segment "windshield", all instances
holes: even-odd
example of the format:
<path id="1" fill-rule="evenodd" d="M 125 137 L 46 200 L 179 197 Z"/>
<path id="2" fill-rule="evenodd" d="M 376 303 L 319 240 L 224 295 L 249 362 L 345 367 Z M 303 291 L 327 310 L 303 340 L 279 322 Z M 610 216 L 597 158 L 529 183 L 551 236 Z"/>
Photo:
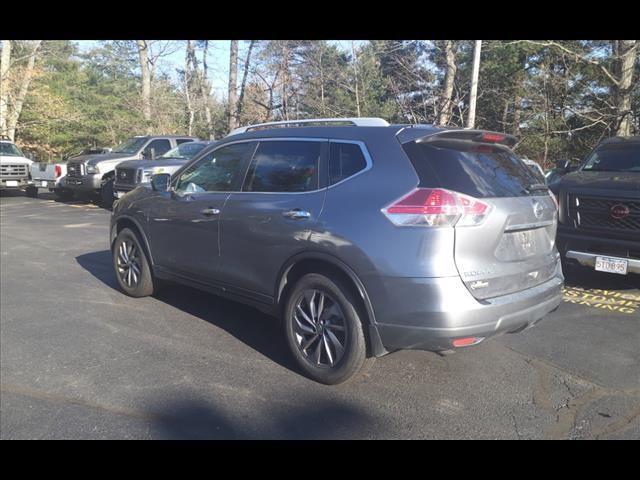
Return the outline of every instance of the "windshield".
<path id="1" fill-rule="evenodd" d="M 117 153 L 134 154 L 140 150 L 148 138 L 144 137 L 135 137 L 129 139 L 125 142 L 114 149 L 113 152 Z"/>
<path id="2" fill-rule="evenodd" d="M 22 153 L 14 144 L 2 142 L 1 144 L 0 142 L 0 155 L 7 156 L 14 156 L 21 157 L 25 156 Z"/>
<path id="3" fill-rule="evenodd" d="M 640 145 L 617 145 L 598 150 L 594 152 L 589 156 L 582 169 L 585 171 L 601 171 L 624 172 L 640 172 Z"/>
<path id="4" fill-rule="evenodd" d="M 207 144 L 201 143 L 187 142 L 189 143 L 183 143 L 172 149 L 156 159 L 156 160 L 171 159 L 191 159 L 204 148 L 205 148 Z"/>

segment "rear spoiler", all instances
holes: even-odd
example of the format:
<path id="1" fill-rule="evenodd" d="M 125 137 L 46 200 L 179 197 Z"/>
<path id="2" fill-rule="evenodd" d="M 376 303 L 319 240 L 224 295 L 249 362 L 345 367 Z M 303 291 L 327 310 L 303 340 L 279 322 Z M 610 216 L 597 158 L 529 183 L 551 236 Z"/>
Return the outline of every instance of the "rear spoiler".
<path id="1" fill-rule="evenodd" d="M 505 145 L 511 148 L 516 145 L 517 141 L 516 137 L 512 135 L 496 132 L 481 130 L 459 129 L 453 130 L 445 130 L 429 134 L 416 140 L 416 143 L 430 143 L 438 141 L 459 141 L 474 142 L 486 144 L 498 144 Z"/>

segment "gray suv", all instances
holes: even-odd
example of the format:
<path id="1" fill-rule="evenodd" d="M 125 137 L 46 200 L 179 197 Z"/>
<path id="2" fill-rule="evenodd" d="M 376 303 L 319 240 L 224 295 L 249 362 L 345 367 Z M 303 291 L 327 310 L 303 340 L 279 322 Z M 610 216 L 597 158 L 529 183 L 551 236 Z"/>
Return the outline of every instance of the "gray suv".
<path id="1" fill-rule="evenodd" d="M 429 125 L 390 125 L 383 120 L 358 118 L 284 122 L 243 127 L 206 149 L 173 175 L 154 175 L 151 189 L 135 189 L 114 205 L 110 234 L 114 268 L 121 290 L 135 298 L 153 294 L 160 280 L 172 280 L 246 303 L 282 319 L 286 340 L 294 359 L 305 374 L 322 383 L 335 384 L 347 380 L 378 357 L 399 349 L 420 349 L 446 353 L 478 343 L 491 336 L 525 330 L 559 306 L 564 278 L 555 244 L 557 205 L 547 188 L 512 151 L 514 136 L 476 130 L 434 128 Z"/>
<path id="2" fill-rule="evenodd" d="M 108 153 L 80 155 L 69 159 L 67 163 L 67 175 L 64 186 L 74 195 L 83 196 L 97 196 L 102 206 L 111 208 L 114 198 L 114 172 L 116 165 L 128 160 L 152 159 L 165 153 L 182 143 L 195 141 L 197 138 L 186 136 L 178 136 L 163 135 L 159 136 L 134 136 Z"/>

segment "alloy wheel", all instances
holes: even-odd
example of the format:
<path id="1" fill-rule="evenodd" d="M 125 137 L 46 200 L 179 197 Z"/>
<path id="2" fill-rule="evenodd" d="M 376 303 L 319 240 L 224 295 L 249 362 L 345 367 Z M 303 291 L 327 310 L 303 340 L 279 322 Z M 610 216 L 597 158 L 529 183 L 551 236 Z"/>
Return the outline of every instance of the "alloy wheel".
<path id="1" fill-rule="evenodd" d="M 131 288 L 135 288 L 140 280 L 141 274 L 141 266 L 138 248 L 136 246 L 131 240 L 124 240 L 120 245 L 118 249 L 117 264 L 117 268 L 120 278 L 124 284 Z"/>

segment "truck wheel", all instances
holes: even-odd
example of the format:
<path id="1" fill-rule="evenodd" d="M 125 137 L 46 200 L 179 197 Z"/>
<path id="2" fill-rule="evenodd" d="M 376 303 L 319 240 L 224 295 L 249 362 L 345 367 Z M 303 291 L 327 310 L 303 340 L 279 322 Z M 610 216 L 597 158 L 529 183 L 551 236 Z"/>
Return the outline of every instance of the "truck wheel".
<path id="1" fill-rule="evenodd" d="M 113 177 L 104 183 L 101 188 L 100 193 L 100 205 L 104 208 L 112 208 L 114 201 L 114 189 L 113 191 L 114 182 Z"/>
<path id="2" fill-rule="evenodd" d="M 32 185 L 31 185 L 26 188 L 26 194 L 28 197 L 35 198 L 38 196 L 38 188 Z"/>
<path id="3" fill-rule="evenodd" d="M 112 254 L 114 267 L 118 283 L 123 291 L 128 295 L 134 297 L 142 297 L 154 294 L 154 281 L 147 256 L 135 232 L 125 227 L 118 235 L 114 243 Z"/>
<path id="4" fill-rule="evenodd" d="M 335 280 L 323 275 L 313 273 L 305 275 L 298 280 L 287 299 L 284 311 L 284 324 L 286 341 L 297 363 L 307 376 L 318 382 L 331 385 L 345 382 L 361 371 L 368 369 L 375 359 L 367 357 L 366 340 L 362 320 L 350 291 Z"/>

